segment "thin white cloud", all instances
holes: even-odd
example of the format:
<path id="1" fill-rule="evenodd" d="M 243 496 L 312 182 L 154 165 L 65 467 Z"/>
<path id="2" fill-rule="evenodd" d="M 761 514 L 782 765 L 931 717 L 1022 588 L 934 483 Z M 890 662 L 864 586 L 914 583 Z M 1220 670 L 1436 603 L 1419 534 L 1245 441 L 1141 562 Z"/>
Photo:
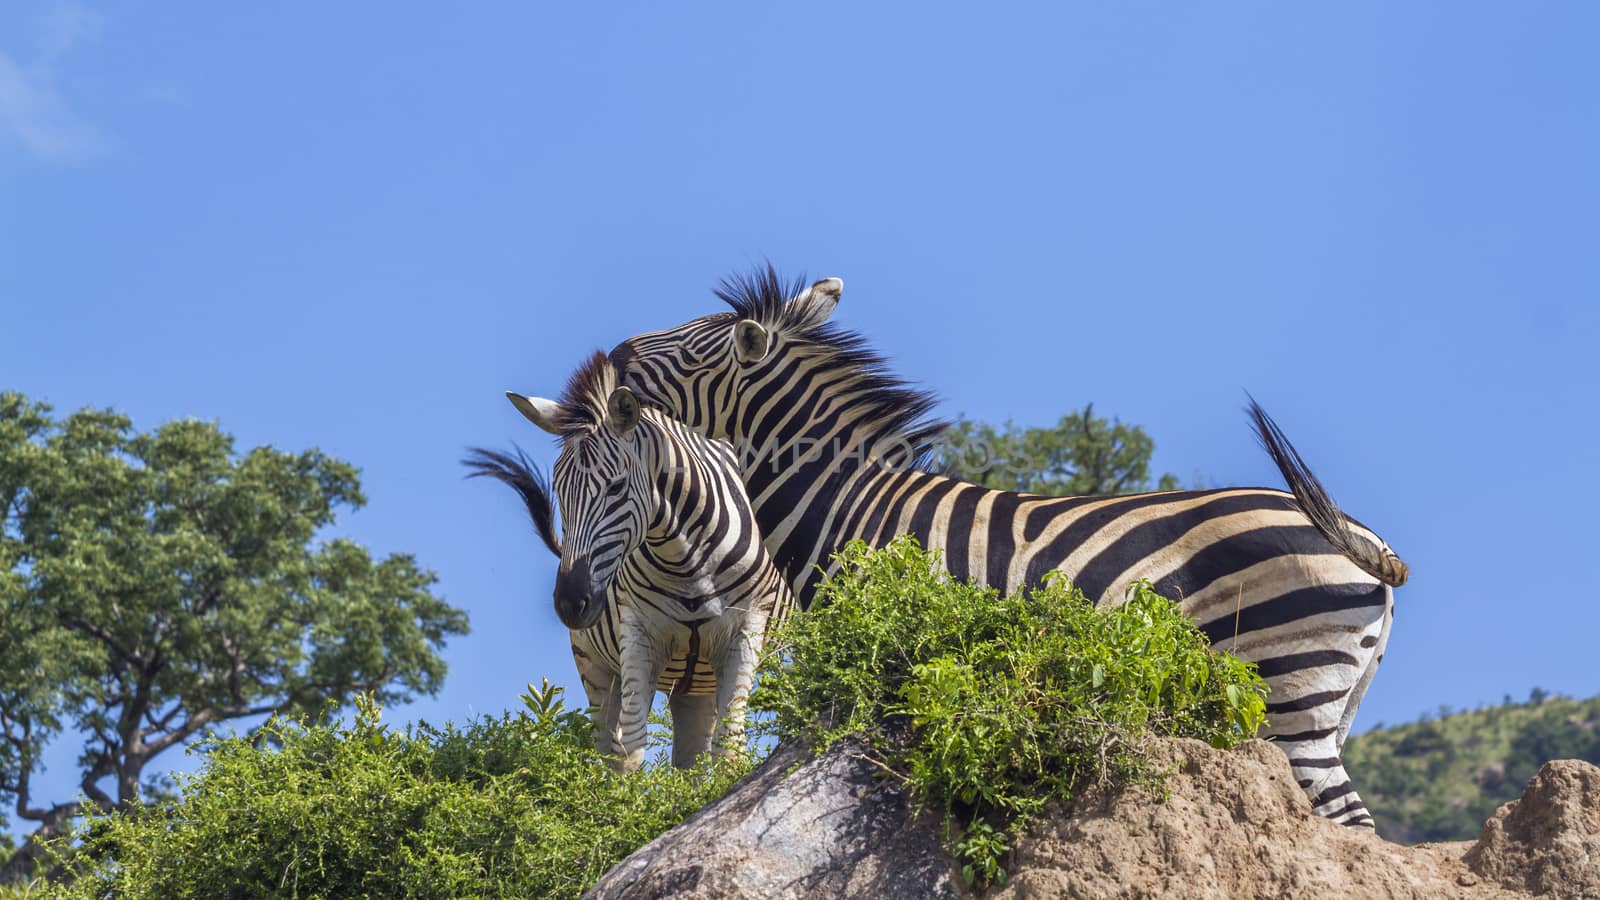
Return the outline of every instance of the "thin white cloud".
<path id="1" fill-rule="evenodd" d="M 102 142 L 95 129 L 75 115 L 53 88 L 54 74 L 60 59 L 75 47 L 98 36 L 104 22 L 102 15 L 72 0 L 50 5 L 39 24 L 36 57 L 31 65 L 24 65 L 12 56 L 0 51 L 0 141 L 14 142 L 38 159 L 53 162 L 73 161 L 92 156 L 102 148 Z"/>
<path id="2" fill-rule="evenodd" d="M 29 75 L 8 56 L 0 53 L 0 132 L 14 140 L 36 157 L 50 162 L 71 161 L 91 156 L 101 148 L 101 141 L 95 131 L 72 114 L 55 94 Z"/>

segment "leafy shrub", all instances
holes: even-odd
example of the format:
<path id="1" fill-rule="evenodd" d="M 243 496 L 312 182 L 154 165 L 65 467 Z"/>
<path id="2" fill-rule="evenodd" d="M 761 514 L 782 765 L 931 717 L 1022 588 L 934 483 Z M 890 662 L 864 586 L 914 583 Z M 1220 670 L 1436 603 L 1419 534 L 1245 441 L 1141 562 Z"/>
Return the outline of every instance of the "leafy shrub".
<path id="1" fill-rule="evenodd" d="M 389 729 L 372 701 L 360 702 L 351 725 L 274 720 L 253 738 L 214 739 L 196 750 L 207 757 L 198 774 L 180 777 L 180 795 L 171 803 L 94 816 L 54 849 L 67 880 L 45 891 L 55 897 L 495 897 L 576 896 L 624 856 L 722 793 L 753 765 L 754 758 L 678 772 L 658 760 L 631 775 L 617 775 L 592 748 L 592 723 L 547 685 L 525 696 L 526 712 L 455 726 Z M 818 604 L 777 635 L 754 700 L 778 736 L 806 735 L 824 745 L 844 735 L 868 736 L 884 769 L 905 781 L 919 800 L 947 816 L 953 852 L 973 882 L 1000 881 L 1009 841 L 1028 816 L 1086 779 L 1119 779 L 1155 785 L 1159 777 L 1139 752 L 1145 734 L 1193 736 L 1227 747 L 1253 734 L 1262 719 L 1265 688 L 1249 664 L 1210 651 L 1202 634 L 1170 603 L 1141 585 L 1116 609 L 1098 610 L 1061 580 L 1012 598 L 953 580 L 908 537 L 874 553 L 858 542 L 843 554 L 843 570 L 823 586 Z"/>
<path id="2" fill-rule="evenodd" d="M 615 774 L 592 748 L 588 717 L 563 707 L 559 689 L 547 685 L 526 695 L 527 712 L 479 720 L 464 728 L 417 726 L 401 733 L 383 726 L 374 703 L 360 702 L 353 725 L 270 722 L 256 743 L 244 738 L 217 739 L 201 749 L 207 762 L 197 774 L 182 778 L 182 798 L 172 807 L 151 806 L 88 819 L 78 833 L 79 847 L 59 846 L 65 871 L 76 879 L 56 892 L 61 897 L 161 898 L 187 896 L 272 897 L 575 897 L 621 858 L 720 794 L 750 767 L 750 759 L 679 772 L 657 761 L 630 775 Z"/>
<path id="3" fill-rule="evenodd" d="M 1545 716 L 1530 721 L 1511 741 L 1505 764 L 1505 777 L 1519 789 L 1524 787 L 1541 766 L 1554 759 L 1580 759 L 1588 761 L 1600 759 L 1600 734 L 1592 726 L 1584 727 L 1565 717 Z"/>
<path id="4" fill-rule="evenodd" d="M 1086 779 L 1157 784 L 1158 776 L 1139 751 L 1145 735 L 1187 736 L 1228 748 L 1253 735 L 1263 720 L 1266 687 L 1251 664 L 1211 650 L 1204 635 L 1169 601 L 1154 594 L 1147 583 L 1134 586 L 1123 605 L 1100 610 L 1058 578 L 1035 590 L 1010 596 L 950 578 L 935 555 L 905 536 L 876 553 L 857 541 L 841 554 L 842 569 L 823 585 L 810 612 L 793 618 L 775 637 L 752 706 L 771 714 L 778 734 L 807 734 L 823 747 L 848 734 L 869 736 L 883 766 L 903 779 L 915 798 L 943 813 L 948 827 L 965 832 L 952 847 L 970 881 L 999 880 L 1008 838 L 1051 797 L 1063 797 Z"/>

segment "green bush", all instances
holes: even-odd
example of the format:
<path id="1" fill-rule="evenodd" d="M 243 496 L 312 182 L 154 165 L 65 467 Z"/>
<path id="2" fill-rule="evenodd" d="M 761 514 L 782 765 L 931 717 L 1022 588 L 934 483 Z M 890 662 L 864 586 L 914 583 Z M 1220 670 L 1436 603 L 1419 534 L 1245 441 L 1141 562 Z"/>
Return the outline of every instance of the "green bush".
<path id="1" fill-rule="evenodd" d="M 631 775 L 617 775 L 593 749 L 590 719 L 563 706 L 559 690 L 547 685 L 526 695 L 527 711 L 457 726 L 388 729 L 371 701 L 360 702 L 352 724 L 274 721 L 252 738 L 215 739 L 197 749 L 206 759 L 197 774 L 182 777 L 175 802 L 90 817 L 55 849 L 63 879 L 43 894 L 62 898 L 271 897 L 574 897 L 627 854 L 722 793 L 753 765 L 755 757 L 678 772 L 658 760 Z M 1262 719 L 1265 687 L 1248 664 L 1209 650 L 1204 636 L 1170 603 L 1138 585 L 1121 607 L 1098 611 L 1059 579 L 1027 594 L 1004 598 L 945 576 L 936 558 L 907 537 L 876 553 L 857 543 L 844 552 L 842 572 L 824 585 L 816 605 L 775 636 L 754 701 L 776 736 L 808 736 L 822 746 L 845 735 L 866 736 L 885 772 L 906 782 L 917 799 L 946 816 L 953 852 L 973 881 L 996 881 L 1012 835 L 1047 800 L 1087 780 L 1118 779 L 1155 785 L 1160 778 L 1139 751 L 1146 734 L 1193 736 L 1227 747 L 1253 734 Z"/>
<path id="2" fill-rule="evenodd" d="M 1008 596 L 948 577 L 937 557 L 906 536 L 875 553 L 858 541 L 841 554 L 842 570 L 823 585 L 810 612 L 793 618 L 775 637 L 752 706 L 771 715 L 778 735 L 808 734 L 821 747 L 849 734 L 869 737 L 883 767 L 903 780 L 916 798 L 945 816 L 968 879 L 986 882 L 999 878 L 1008 838 L 1050 798 L 1066 796 L 1086 779 L 1157 784 L 1159 777 L 1140 752 L 1146 734 L 1193 737 L 1226 748 L 1254 735 L 1264 716 L 1265 685 L 1249 663 L 1210 650 L 1207 639 L 1173 604 L 1139 583 L 1120 606 L 1100 610 L 1058 578 L 1035 590 Z"/>
<path id="3" fill-rule="evenodd" d="M 379 711 L 370 701 L 359 704 L 353 725 L 271 722 L 254 742 L 243 738 L 219 739 L 200 749 L 207 758 L 200 772 L 182 779 L 182 797 L 171 807 L 152 806 L 88 819 L 77 835 L 79 846 L 59 846 L 65 873 L 75 878 L 53 895 L 72 898 L 269 897 L 575 897 L 624 856 L 722 793 L 749 768 L 750 759 L 679 772 L 657 761 L 630 775 L 615 774 L 592 748 L 588 717 L 564 708 L 557 689 L 546 686 L 525 696 L 528 712 L 480 720 L 463 729 L 421 725 L 399 733 L 379 723 Z"/>

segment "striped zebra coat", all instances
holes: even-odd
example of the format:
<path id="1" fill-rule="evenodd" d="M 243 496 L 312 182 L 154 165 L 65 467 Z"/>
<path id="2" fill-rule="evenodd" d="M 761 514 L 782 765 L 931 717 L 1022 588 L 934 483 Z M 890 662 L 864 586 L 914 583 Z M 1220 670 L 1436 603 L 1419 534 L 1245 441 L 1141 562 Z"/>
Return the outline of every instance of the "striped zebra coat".
<path id="1" fill-rule="evenodd" d="M 725 754 L 743 748 L 745 708 L 765 634 L 789 613 L 793 595 L 761 542 L 731 447 L 693 432 L 656 410 L 641 410 L 600 353 L 572 377 L 561 402 L 507 394 L 534 424 L 562 438 L 550 485 L 524 457 L 476 449 L 467 461 L 474 474 L 493 477 L 518 490 L 545 545 L 560 558 L 554 599 L 558 614 L 571 630 L 573 656 L 591 706 L 598 708 L 597 747 L 631 770 L 642 762 L 647 736 L 647 716 L 657 689 L 667 694 L 674 727 L 672 762 L 683 768 L 709 748 Z M 565 541 L 556 539 L 551 487 L 560 505 Z"/>
<path id="2" fill-rule="evenodd" d="M 804 607 L 836 550 L 857 537 L 879 547 L 903 532 L 942 552 L 951 572 L 1009 592 L 1037 582 L 1049 571 L 1061 571 L 1099 604 L 1119 603 L 1130 580 L 1147 579 L 1184 609 L 1221 648 L 1256 662 L 1269 684 L 1268 733 L 1288 755 L 1297 779 L 1320 815 L 1369 828 L 1372 822 L 1341 763 L 1339 751 L 1384 650 L 1392 620 L 1392 588 L 1406 581 L 1407 567 L 1375 533 L 1340 512 L 1271 420 L 1252 404 L 1259 437 L 1289 483 L 1290 491 L 1251 488 L 1102 497 L 1049 498 L 987 489 L 927 470 L 943 427 L 925 419 L 933 400 L 891 375 L 858 336 L 828 324 L 843 289 L 839 279 L 784 285 L 771 268 L 726 281 L 717 293 L 733 309 L 619 343 L 610 356 L 638 397 L 712 437 L 729 439 L 740 449 L 743 478 L 768 547 Z"/>

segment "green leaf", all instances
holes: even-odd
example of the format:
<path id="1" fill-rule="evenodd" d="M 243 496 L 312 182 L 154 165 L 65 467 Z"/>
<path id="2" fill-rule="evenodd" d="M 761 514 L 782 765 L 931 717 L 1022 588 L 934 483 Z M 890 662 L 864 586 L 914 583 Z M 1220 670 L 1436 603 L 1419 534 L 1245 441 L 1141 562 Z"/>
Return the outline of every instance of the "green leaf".
<path id="1" fill-rule="evenodd" d="M 875 552 L 855 541 L 837 557 L 837 573 L 823 583 L 811 610 L 790 620 L 775 639 L 785 650 L 766 659 L 751 706 L 772 717 L 778 735 L 806 735 L 819 747 L 849 734 L 865 738 L 920 802 L 967 830 L 952 848 L 984 885 L 1004 876 L 1005 839 L 986 824 L 990 815 L 1016 828 L 1050 798 L 1068 795 L 1081 778 L 1108 777 L 1118 781 L 1155 784 L 1161 777 L 1123 736 L 1145 731 L 1192 737 L 1226 748 L 1253 734 L 1261 721 L 1265 685 L 1252 666 L 1211 650 L 1205 635 L 1173 604 L 1142 583 L 1132 586 L 1123 605 L 1099 610 L 1061 578 L 1049 578 L 1038 589 L 1008 596 L 949 577 L 938 558 L 904 536 Z M 887 715 L 900 723 L 891 731 L 881 726 Z"/>

